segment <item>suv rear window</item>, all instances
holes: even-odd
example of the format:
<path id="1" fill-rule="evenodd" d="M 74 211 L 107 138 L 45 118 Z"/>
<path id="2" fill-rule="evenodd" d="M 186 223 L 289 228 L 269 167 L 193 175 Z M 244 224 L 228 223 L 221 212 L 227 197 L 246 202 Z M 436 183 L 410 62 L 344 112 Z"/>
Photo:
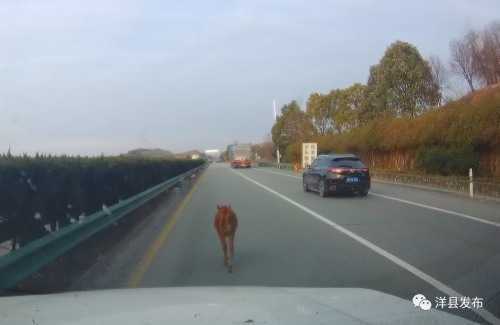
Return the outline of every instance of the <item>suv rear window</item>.
<path id="1" fill-rule="evenodd" d="M 331 161 L 330 166 L 331 167 L 338 167 L 359 168 L 365 168 L 365 165 L 357 158 L 345 157 L 347 158 L 336 158 Z"/>

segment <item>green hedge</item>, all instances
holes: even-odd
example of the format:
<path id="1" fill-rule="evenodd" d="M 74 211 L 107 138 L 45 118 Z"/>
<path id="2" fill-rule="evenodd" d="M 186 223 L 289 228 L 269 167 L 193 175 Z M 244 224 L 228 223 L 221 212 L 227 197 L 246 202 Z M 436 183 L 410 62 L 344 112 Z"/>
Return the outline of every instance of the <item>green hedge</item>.
<path id="1" fill-rule="evenodd" d="M 0 242 L 12 239 L 21 246 L 47 233 L 46 228 L 48 224 L 53 231 L 58 223 L 59 228 L 84 215 L 88 215 L 101 209 L 103 205 L 111 206 L 120 200 L 134 195 L 177 175 L 202 164 L 203 160 L 172 160 L 118 157 L 100 157 L 96 158 L 76 157 L 25 156 L 17 157 L 2 155 L 0 161 Z"/>
<path id="2" fill-rule="evenodd" d="M 469 146 L 453 147 L 448 148 L 435 146 L 431 147 L 424 147 L 418 150 L 416 154 L 415 163 L 417 168 L 428 173 L 434 174 L 451 175 L 467 175 L 470 167 L 476 170 L 479 165 L 479 155 L 474 150 L 472 146 L 468 145 Z"/>

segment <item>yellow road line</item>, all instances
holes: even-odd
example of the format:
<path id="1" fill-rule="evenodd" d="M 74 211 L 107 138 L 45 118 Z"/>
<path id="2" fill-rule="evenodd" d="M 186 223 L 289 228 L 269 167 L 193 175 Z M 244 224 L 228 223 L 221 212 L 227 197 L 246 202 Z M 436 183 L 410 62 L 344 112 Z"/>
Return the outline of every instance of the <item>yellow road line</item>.
<path id="1" fill-rule="evenodd" d="M 173 229 L 181 213 L 190 201 L 194 192 L 197 188 L 200 181 L 204 177 L 205 173 L 201 173 L 203 174 L 198 178 L 196 182 L 176 210 L 173 215 L 170 219 L 165 225 L 159 235 L 147 250 L 146 253 L 130 277 L 128 283 L 128 288 L 137 288 L 141 283 L 145 274 L 150 267 L 155 258 L 159 251 L 164 245 L 169 235 Z"/>

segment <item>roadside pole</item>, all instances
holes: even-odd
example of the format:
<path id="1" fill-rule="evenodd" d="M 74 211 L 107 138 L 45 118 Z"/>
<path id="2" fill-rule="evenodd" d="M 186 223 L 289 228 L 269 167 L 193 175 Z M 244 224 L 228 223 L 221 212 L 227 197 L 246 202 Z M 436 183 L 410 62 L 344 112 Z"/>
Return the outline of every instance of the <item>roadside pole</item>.
<path id="1" fill-rule="evenodd" d="M 277 168 L 280 169 L 280 156 L 279 147 L 278 145 L 276 150 L 277 162 Z M 276 100 L 273 100 L 273 104 L 274 116 L 275 122 L 276 122 L 278 118 L 277 114 L 276 105 Z"/>
<path id="2" fill-rule="evenodd" d="M 471 198 L 475 197 L 474 196 L 474 191 L 473 174 L 473 170 L 471 167 L 469 170 L 469 193 Z"/>

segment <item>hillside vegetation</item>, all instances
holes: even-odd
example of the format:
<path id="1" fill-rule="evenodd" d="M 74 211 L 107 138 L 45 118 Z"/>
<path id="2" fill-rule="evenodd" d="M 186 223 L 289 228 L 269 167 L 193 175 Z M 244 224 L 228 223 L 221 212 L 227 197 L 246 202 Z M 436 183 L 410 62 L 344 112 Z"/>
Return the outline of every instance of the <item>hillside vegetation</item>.
<path id="1" fill-rule="evenodd" d="M 469 168 L 476 169 L 480 174 L 500 176 L 500 103 L 500 61 L 490 54 L 500 52 L 500 43 L 494 40 L 500 39 L 500 24 L 493 23 L 487 26 L 482 32 L 468 34 L 461 40 L 451 42 L 453 73 L 463 76 L 472 91 L 460 100 L 450 100 L 445 67 L 437 57 L 424 58 L 415 46 L 407 42 L 397 41 L 389 45 L 378 63 L 371 66 L 366 84 L 356 83 L 346 88 L 334 89 L 326 93 L 311 93 L 304 111 L 294 100 L 284 106 L 271 131 L 273 144 L 280 152 L 284 161 L 300 163 L 302 142 L 318 142 L 320 152 L 356 152 L 373 168 L 422 171 L 429 173 L 465 175 Z M 472 62 L 465 76 L 460 73 L 464 60 Z"/>
<path id="2" fill-rule="evenodd" d="M 500 145 L 500 87 L 496 86 L 478 91 L 459 100 L 450 103 L 438 109 L 427 112 L 413 119 L 400 117 L 396 118 L 383 118 L 374 120 L 361 127 L 355 128 L 341 134 L 335 134 L 315 138 L 319 143 L 322 151 L 361 151 L 376 150 L 385 151 L 437 146 L 446 147 L 458 147 L 471 146 L 475 149 L 493 149 Z"/>
<path id="3" fill-rule="evenodd" d="M 374 120 L 361 127 L 355 128 L 341 134 L 336 134 L 313 137 L 313 141 L 318 142 L 320 152 L 356 152 L 362 155 L 368 152 L 412 152 L 414 161 L 413 168 L 422 170 L 430 173 L 449 174 L 466 174 L 469 167 L 477 169 L 480 163 L 481 154 L 490 152 L 497 153 L 500 146 L 500 86 L 495 86 L 475 92 L 459 100 L 450 103 L 438 109 L 429 111 L 413 119 L 407 118 L 385 118 Z M 482 174 L 497 174 L 496 165 L 495 170 L 486 171 L 482 170 Z M 388 166 L 376 166 L 382 168 Z"/>

